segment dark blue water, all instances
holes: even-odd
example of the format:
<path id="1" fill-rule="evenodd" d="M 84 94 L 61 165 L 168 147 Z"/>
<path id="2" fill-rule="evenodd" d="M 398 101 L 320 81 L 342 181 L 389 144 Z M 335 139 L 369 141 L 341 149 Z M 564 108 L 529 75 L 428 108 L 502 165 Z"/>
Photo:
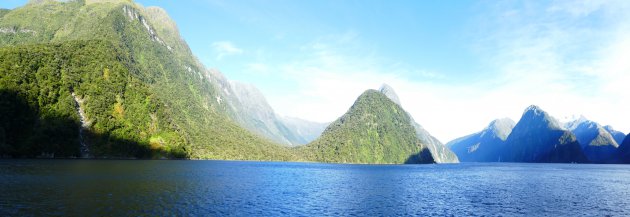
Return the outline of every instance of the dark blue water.
<path id="1" fill-rule="evenodd" d="M 210 216 L 225 215 L 248 216 L 376 216 L 406 215 L 469 216 L 491 215 L 518 216 L 601 216 L 605 215 L 630 216 L 630 166 L 626 165 L 528 164 L 465 164 L 443 165 L 353 165 L 265 162 L 189 161 L 108 161 L 86 160 L 0 160 L 0 216 L 37 216 L 48 215 L 71 216 L 130 216 L 145 215 Z"/>

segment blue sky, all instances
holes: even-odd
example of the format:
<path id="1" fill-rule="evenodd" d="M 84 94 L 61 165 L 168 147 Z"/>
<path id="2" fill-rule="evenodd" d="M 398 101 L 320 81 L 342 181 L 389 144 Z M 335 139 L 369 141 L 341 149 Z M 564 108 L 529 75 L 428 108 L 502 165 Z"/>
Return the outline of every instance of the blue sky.
<path id="1" fill-rule="evenodd" d="M 621 100 L 630 97 L 630 18 L 628 1 L 368 1 L 302 1 L 268 0 L 263 1 L 215 0 L 170 1 L 162 0 L 136 0 L 144 6 L 159 6 L 165 9 L 177 23 L 181 33 L 195 54 L 207 67 L 218 69 L 230 79 L 254 84 L 264 93 L 271 105 L 279 114 L 323 122 L 332 121 L 344 113 L 360 93 L 369 88 L 376 88 L 386 82 L 398 92 L 403 106 L 415 119 L 443 142 L 480 130 L 495 118 L 509 117 L 517 121 L 527 105 L 536 104 L 561 120 L 572 115 L 581 114 L 604 125 L 609 124 L 627 134 L 630 130 L 630 104 Z M 2 0 L 0 7 L 10 8 L 24 4 L 24 0 Z"/>

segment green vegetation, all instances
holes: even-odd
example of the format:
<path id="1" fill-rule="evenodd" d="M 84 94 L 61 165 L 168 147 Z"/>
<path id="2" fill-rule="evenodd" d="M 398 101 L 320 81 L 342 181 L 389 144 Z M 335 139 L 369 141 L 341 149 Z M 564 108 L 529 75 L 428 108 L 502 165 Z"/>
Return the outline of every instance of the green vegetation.
<path id="1" fill-rule="evenodd" d="M 38 156 L 41 151 L 33 147 L 48 144 L 47 140 L 58 141 L 55 145 L 60 148 L 45 147 L 41 152 L 54 153 L 58 156 L 65 157 L 78 156 L 78 126 L 79 119 L 72 93 L 84 99 L 82 105 L 91 124 L 90 131 L 95 135 L 85 139 L 91 144 L 92 154 L 96 156 L 141 157 L 149 157 L 151 153 L 146 146 L 150 138 L 171 133 L 173 129 L 158 121 L 166 118 L 166 114 L 158 108 L 162 105 L 150 92 L 148 86 L 130 76 L 128 71 L 115 48 L 109 42 L 94 40 L 90 41 L 77 41 L 59 44 L 15 46 L 0 48 L 0 57 L 3 61 L 0 66 L 0 87 L 7 93 L 17 93 L 17 96 L 3 96 L 3 101 L 15 101 L 5 97 L 21 98 L 32 113 L 27 120 L 14 120 L 2 129 L 22 129 L 25 133 L 32 129 L 31 133 L 19 135 L 5 134 L 15 138 L 2 152 L 14 156 Z M 169 137 L 168 146 L 156 148 L 152 151 L 167 153 L 169 157 L 186 157 L 185 139 L 177 137 Z M 54 119 L 53 123 L 41 122 L 38 119 L 47 120 Z M 39 132 L 58 132 L 63 129 L 63 133 L 36 133 Z M 6 119 L 12 117 L 3 115 Z M 125 139 L 130 142 L 120 142 Z"/>
<path id="2" fill-rule="evenodd" d="M 105 1 L 87 5 L 82 1 L 61 2 L 43 1 L 10 11 L 0 18 L 0 28 L 8 31 L 0 33 L 0 76 L 1 105 L 0 155 L 33 157 L 38 156 L 73 157 L 79 155 L 79 117 L 72 93 L 77 96 L 89 122 L 84 140 L 89 146 L 91 155 L 98 157 L 187 158 L 267 160 L 300 160 L 292 151 L 250 133 L 236 124 L 229 118 L 227 105 L 218 100 L 218 91 L 204 70 L 178 35 L 161 35 L 173 28 L 153 28 L 161 25 L 145 18 L 144 9 L 124 1 Z"/>
<path id="3" fill-rule="evenodd" d="M 434 161 L 426 147 L 419 140 L 416 136 L 415 128 L 411 125 L 410 117 L 400 106 L 392 101 L 383 94 L 375 90 L 368 90 L 361 95 L 347 113 L 330 125 L 319 138 L 310 144 L 299 149 L 304 152 L 306 159 L 313 161 L 349 163 L 433 163 Z"/>
<path id="4" fill-rule="evenodd" d="M 10 12 L 10 10 L 8 9 L 4 9 L 0 8 L 0 18 L 1 18 L 6 14 Z"/>
<path id="5" fill-rule="evenodd" d="M 175 24 L 161 8 L 144 8 L 124 0 L 54 1 L 42 0 L 33 2 L 21 8 L 0 11 L 0 156 L 27 157 L 80 157 L 80 142 L 87 143 L 91 157 L 169 158 L 310 161 L 365 163 L 418 163 L 434 162 L 428 150 L 418 139 L 407 112 L 377 91 L 368 91 L 361 96 L 347 114 L 332 124 L 322 137 L 311 144 L 300 148 L 288 148 L 274 143 L 244 129 L 235 122 L 238 112 L 227 103 L 230 99 L 222 91 L 222 75 L 206 70 L 192 54 L 187 45 L 180 37 Z"/>

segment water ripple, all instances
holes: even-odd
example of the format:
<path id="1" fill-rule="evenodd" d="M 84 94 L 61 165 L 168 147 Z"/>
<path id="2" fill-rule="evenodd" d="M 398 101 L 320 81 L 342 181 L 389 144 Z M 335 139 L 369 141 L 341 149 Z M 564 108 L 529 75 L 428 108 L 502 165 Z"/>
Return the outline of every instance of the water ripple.
<path id="1" fill-rule="evenodd" d="M 629 216 L 630 199 L 630 165 L 532 164 L 466 164 L 444 165 L 358 165 L 264 162 L 188 161 L 107 161 L 85 160 L 0 160 L 0 216 L 136 216 L 140 215 L 159 216 L 411 216 L 416 215 L 431 216 Z"/>

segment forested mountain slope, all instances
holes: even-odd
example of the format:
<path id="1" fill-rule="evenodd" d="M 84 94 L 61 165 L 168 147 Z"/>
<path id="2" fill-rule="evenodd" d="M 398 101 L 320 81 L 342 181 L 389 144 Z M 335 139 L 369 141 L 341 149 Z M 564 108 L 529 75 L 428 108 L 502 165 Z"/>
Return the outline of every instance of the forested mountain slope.
<path id="1" fill-rule="evenodd" d="M 204 68 L 192 54 L 185 42 L 180 38 L 174 23 L 161 8 L 144 8 L 127 0 L 57 1 L 44 0 L 32 2 L 21 8 L 2 12 L 0 23 L 0 83 L 3 99 L 22 102 L 23 106 L 29 108 L 28 117 L 4 115 L 0 139 L 1 155 L 18 156 L 38 156 L 75 157 L 81 155 L 80 142 L 87 142 L 90 156 L 103 157 L 176 157 L 222 159 L 279 160 L 294 160 L 299 159 L 292 151 L 249 132 L 232 120 L 234 113 L 227 104 L 216 74 Z M 84 137 L 78 136 L 80 123 L 79 108 L 85 112 L 85 122 Z M 39 141 L 48 137 L 33 132 L 41 132 L 56 136 L 59 141 L 53 144 Z M 15 113 L 14 104 L 2 103 L 0 109 Z"/>

